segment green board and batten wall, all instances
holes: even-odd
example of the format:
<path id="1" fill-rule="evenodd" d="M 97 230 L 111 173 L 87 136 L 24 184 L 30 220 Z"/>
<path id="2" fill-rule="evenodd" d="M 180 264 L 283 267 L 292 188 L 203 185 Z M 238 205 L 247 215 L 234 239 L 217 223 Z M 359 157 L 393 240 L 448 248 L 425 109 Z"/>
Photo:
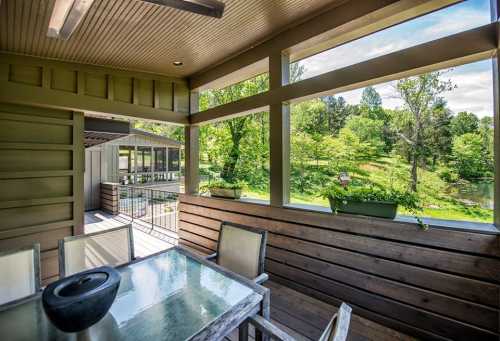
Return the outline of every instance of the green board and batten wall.
<path id="1" fill-rule="evenodd" d="M 0 53 L 0 102 L 19 103 L 26 105 L 42 106 L 68 110 L 105 113 L 135 117 L 141 119 L 149 119 L 181 124 L 187 124 L 189 111 L 189 91 L 188 84 L 185 79 L 139 72 L 127 71 L 104 67 L 72 63 L 18 55 Z"/>
<path id="2" fill-rule="evenodd" d="M 47 282 L 58 277 L 57 248 L 57 241 L 66 236 L 81 233 L 83 229 L 83 159 L 84 155 L 83 136 L 83 113 L 29 106 L 0 103 L 0 189 L 0 250 L 15 248 L 39 242 L 41 246 L 42 280 Z"/>
<path id="3" fill-rule="evenodd" d="M 84 216 L 84 115 L 84 111 L 127 115 L 141 118 L 186 123 L 189 109 L 189 93 L 186 80 L 142 73 L 129 72 L 112 69 L 0 53 L 0 251 L 30 245 L 36 242 L 41 243 L 42 279 L 44 284 L 58 278 L 57 244 L 59 239 L 83 232 Z"/>

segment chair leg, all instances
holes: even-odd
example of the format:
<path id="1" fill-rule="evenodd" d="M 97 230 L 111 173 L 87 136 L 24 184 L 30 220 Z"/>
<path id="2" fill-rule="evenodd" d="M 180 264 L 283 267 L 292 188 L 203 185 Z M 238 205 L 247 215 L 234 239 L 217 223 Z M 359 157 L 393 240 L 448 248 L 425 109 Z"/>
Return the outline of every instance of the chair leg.
<path id="1" fill-rule="evenodd" d="M 248 338 L 249 332 L 249 323 L 246 321 L 239 326 L 239 333 L 238 340 L 241 341 L 247 341 L 250 339 Z"/>

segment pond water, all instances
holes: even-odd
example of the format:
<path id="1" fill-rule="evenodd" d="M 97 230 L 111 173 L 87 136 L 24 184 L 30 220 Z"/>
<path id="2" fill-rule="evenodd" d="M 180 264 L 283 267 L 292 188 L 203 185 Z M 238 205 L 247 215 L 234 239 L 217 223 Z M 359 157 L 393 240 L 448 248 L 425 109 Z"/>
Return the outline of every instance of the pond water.
<path id="1" fill-rule="evenodd" d="M 494 186 L 494 182 L 483 182 L 479 183 L 459 183 L 448 186 L 447 192 L 449 195 L 467 204 L 475 204 L 479 205 L 483 208 L 489 209 L 493 209 Z"/>

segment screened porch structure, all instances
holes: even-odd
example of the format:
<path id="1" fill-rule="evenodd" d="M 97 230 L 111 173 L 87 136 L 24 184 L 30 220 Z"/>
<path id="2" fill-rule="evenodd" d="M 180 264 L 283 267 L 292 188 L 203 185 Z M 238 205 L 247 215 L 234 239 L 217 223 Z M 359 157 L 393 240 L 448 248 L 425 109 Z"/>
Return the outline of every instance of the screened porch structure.
<path id="1" fill-rule="evenodd" d="M 346 303 L 354 310 L 347 340 L 500 340 L 500 137 L 500 76 L 498 66 L 500 42 L 500 1 L 494 0 L 293 0 L 225 0 L 221 19 L 164 5 L 170 1 L 121 0 L 67 1 L 72 6 L 88 6 L 72 32 L 47 33 L 54 10 L 65 0 L 0 0 L 0 252 L 40 244 L 42 287 L 59 279 L 58 240 L 95 231 L 85 224 L 85 177 L 91 152 L 113 150 L 112 186 L 137 186 L 145 183 L 183 180 L 178 201 L 178 233 L 170 239 L 152 242 L 151 251 L 180 246 L 204 257 L 217 251 L 223 221 L 268 231 L 264 268 L 270 279 L 263 285 L 270 290 L 270 321 L 297 340 L 317 340 L 340 304 Z M 295 202 L 292 160 L 298 151 L 292 147 L 298 122 L 292 109 L 304 102 L 401 80 L 472 65 L 465 93 L 447 100 L 461 103 L 479 96 L 485 78 L 491 88 L 491 121 L 477 127 L 491 130 L 491 166 L 488 175 L 493 193 L 486 222 L 425 216 L 423 223 L 409 214 L 388 218 L 338 212 L 304 200 Z M 227 121 L 264 112 L 262 138 L 269 148 L 261 152 L 266 184 L 258 185 L 262 197 L 236 200 L 208 196 L 204 184 L 205 160 L 216 160 L 209 147 L 230 154 L 238 130 L 230 125 L 233 140 L 207 146 L 199 141 L 218 141 L 215 131 L 203 127 L 224 125 Z M 116 118 L 174 125 L 183 129 L 183 141 L 160 140 L 151 134 L 133 130 L 103 144 L 87 145 L 86 119 L 94 117 Z M 413 127 L 410 123 L 390 136 L 399 151 L 417 150 L 419 135 L 405 136 Z M 246 82 L 265 80 L 263 87 L 235 98 L 233 91 Z M 97 229 L 115 228 L 122 218 L 105 213 Z M 365 44 L 384 32 L 397 32 L 376 49 Z M 485 212 L 483 207 L 456 200 L 464 212 Z M 144 251 L 152 235 L 145 227 L 139 233 Z M 466 166 L 478 159 L 465 144 Z M 297 69 L 309 62 L 311 71 L 297 78 Z M 116 190 L 103 194 L 109 202 L 120 200 Z M 414 161 L 414 175 L 431 169 Z M 478 72 L 476 63 L 487 65 L 489 72 Z M 227 339 L 238 340 L 237 325 Z M 228 162 L 217 170 L 222 174 L 232 167 Z M 132 141 L 129 133 L 138 135 L 143 143 Z M 369 164 L 362 170 L 368 172 L 380 165 Z M 427 132 L 440 127 L 429 123 Z M 262 338 L 251 329 L 249 337 Z M 357 176 L 350 169 L 345 178 Z M 425 149 L 426 157 L 432 160 L 432 153 Z M 411 24 L 422 19 L 422 27 Z M 409 31 L 397 31 L 406 24 Z M 391 114 L 401 108 L 394 104 Z M 335 154 L 321 157 L 337 159 Z M 455 10 L 454 16 L 442 15 Z M 340 59 L 352 47 L 347 58 Z M 308 157 L 314 150 L 302 152 Z"/>

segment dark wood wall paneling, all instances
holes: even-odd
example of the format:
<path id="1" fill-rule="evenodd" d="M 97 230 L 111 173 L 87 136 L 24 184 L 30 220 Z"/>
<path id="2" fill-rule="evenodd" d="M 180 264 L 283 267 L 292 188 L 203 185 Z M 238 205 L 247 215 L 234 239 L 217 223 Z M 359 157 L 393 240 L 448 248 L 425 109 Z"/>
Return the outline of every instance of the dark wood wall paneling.
<path id="1" fill-rule="evenodd" d="M 44 284 L 58 278 L 58 267 L 57 246 L 58 240 L 73 234 L 83 232 L 83 113 L 0 103 L 0 251 L 40 243 L 41 249 L 41 276 Z"/>
<path id="2" fill-rule="evenodd" d="M 230 221 L 266 229 L 269 233 L 266 262 L 266 270 L 273 280 L 330 303 L 338 305 L 342 300 L 352 305 L 356 313 L 379 323 L 425 339 L 486 340 L 499 340 L 500 272 L 500 249 L 498 236 L 433 228 L 425 232 L 414 225 L 358 216 L 334 215 L 187 195 L 181 195 L 180 214 L 180 243 L 206 253 L 216 251 L 220 221 Z"/>

